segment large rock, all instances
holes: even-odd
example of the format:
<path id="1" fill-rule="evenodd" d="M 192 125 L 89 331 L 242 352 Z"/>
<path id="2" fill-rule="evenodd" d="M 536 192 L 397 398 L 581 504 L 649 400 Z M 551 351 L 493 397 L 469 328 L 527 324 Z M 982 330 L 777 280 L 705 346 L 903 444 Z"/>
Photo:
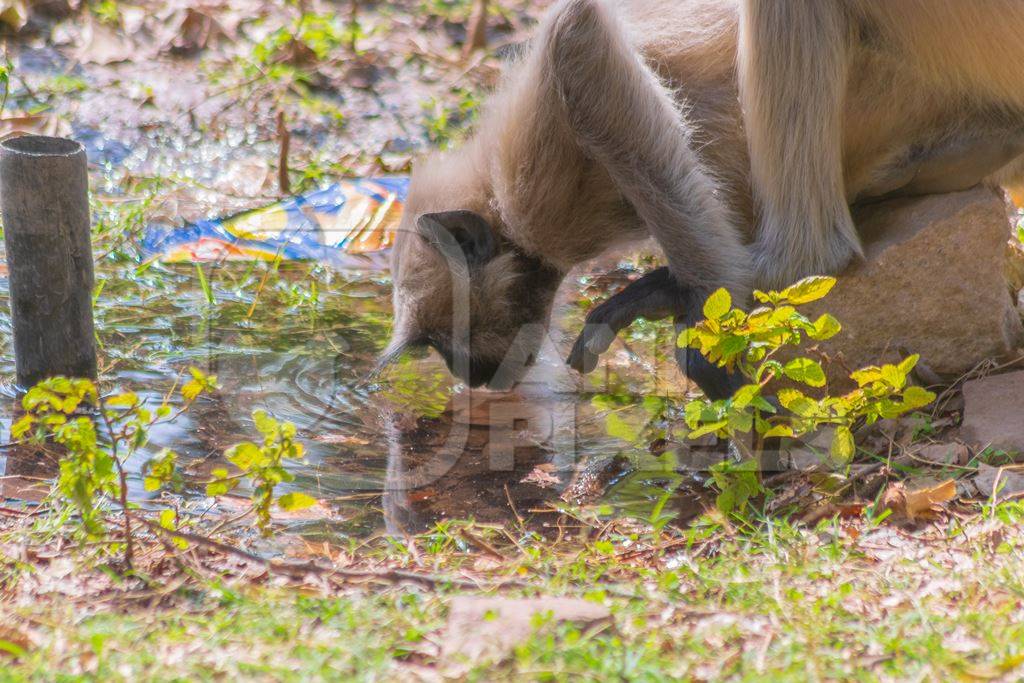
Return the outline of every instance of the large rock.
<path id="1" fill-rule="evenodd" d="M 990 447 L 995 449 L 1024 454 L 1024 370 L 966 382 L 964 389 L 964 416 L 961 432 L 963 439 L 978 447 Z"/>
<path id="2" fill-rule="evenodd" d="M 963 192 L 912 199 L 893 200 L 857 210 L 855 217 L 865 246 L 866 260 L 848 268 L 829 297 L 808 307 L 812 316 L 827 310 L 840 320 L 844 331 L 821 347 L 832 360 L 829 369 L 831 389 L 849 388 L 848 370 L 900 359 L 904 352 L 921 354 L 924 365 L 940 375 L 952 379 L 986 359 L 1008 357 L 1024 340 L 1024 331 L 1006 275 L 1007 244 L 1011 231 L 1006 205 L 1001 193 L 980 188 Z"/>
<path id="3" fill-rule="evenodd" d="M 448 661 L 479 662 L 484 660 L 497 661 L 511 654 L 515 647 L 528 639 L 537 627 L 537 619 L 549 619 L 553 622 L 570 622 L 584 628 L 608 621 L 612 618 L 607 607 L 582 599 L 559 597 L 546 597 L 521 599 L 494 597 L 463 596 L 454 598 L 450 604 L 448 621 L 443 641 L 442 658 Z"/>

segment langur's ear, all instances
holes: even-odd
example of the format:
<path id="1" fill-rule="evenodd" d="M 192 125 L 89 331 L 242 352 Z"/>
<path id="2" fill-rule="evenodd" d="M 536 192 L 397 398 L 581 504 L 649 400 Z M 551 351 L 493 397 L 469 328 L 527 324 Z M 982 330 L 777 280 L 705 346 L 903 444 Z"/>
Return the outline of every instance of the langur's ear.
<path id="1" fill-rule="evenodd" d="M 460 210 L 421 215 L 417 221 L 417 229 L 424 238 L 447 256 L 453 256 L 450 251 L 459 249 L 470 266 L 480 265 L 489 261 L 496 255 L 497 245 L 492 228 L 483 217 L 471 211 Z"/>

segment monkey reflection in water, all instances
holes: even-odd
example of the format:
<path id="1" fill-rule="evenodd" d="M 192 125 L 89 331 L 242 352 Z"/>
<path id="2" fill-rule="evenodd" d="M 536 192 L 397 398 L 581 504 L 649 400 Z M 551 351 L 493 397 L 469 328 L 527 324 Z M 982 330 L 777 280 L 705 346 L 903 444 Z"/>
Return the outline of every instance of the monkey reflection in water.
<path id="1" fill-rule="evenodd" d="M 442 519 L 471 519 L 483 523 L 521 523 L 543 535 L 556 535 L 560 521 L 556 506 L 564 502 L 580 505 L 604 502 L 617 485 L 632 477 L 641 477 L 642 485 L 638 488 L 652 505 L 660 496 L 659 479 L 667 475 L 663 469 L 648 473 L 636 470 L 634 461 L 622 455 L 623 443 L 604 434 L 603 420 L 580 425 L 574 404 L 561 405 L 513 394 L 483 399 L 479 393 L 471 405 L 468 393 L 453 400 L 468 399 L 457 408 L 452 404 L 441 418 L 412 418 L 385 411 L 382 418 L 388 453 L 382 504 L 387 532 L 400 535 L 425 531 Z M 700 477 L 709 464 L 728 456 L 718 446 L 698 454 L 698 450 L 681 446 L 677 458 L 683 469 L 694 469 L 692 478 L 668 475 L 674 495 L 668 508 L 683 522 L 700 515 L 710 500 Z"/>

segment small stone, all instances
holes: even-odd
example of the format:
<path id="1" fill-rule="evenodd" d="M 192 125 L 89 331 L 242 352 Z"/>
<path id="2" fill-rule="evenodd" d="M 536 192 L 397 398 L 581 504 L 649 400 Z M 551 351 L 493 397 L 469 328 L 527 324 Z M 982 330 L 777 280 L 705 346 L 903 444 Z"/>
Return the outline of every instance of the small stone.
<path id="1" fill-rule="evenodd" d="M 986 498 L 991 498 L 998 491 L 997 500 L 1003 500 L 1024 493 L 1024 466 L 1017 466 L 995 467 L 982 463 L 974 479 L 974 483 L 981 495 Z"/>
<path id="2" fill-rule="evenodd" d="M 1003 197 L 993 190 L 980 188 L 963 192 L 910 199 L 891 200 L 859 209 L 854 213 L 864 245 L 866 258 L 843 273 L 830 296 L 805 308 L 812 317 L 827 311 L 839 319 L 844 331 L 820 347 L 832 361 L 828 369 L 831 391 L 853 388 L 847 373 L 864 366 L 897 361 L 905 354 L 919 353 L 927 367 L 945 378 L 956 378 L 986 359 L 1008 357 L 1024 339 L 1024 328 L 1010 292 L 1005 265 L 1011 227 Z"/>
<path id="3" fill-rule="evenodd" d="M 511 654 L 515 647 L 528 639 L 534 631 L 536 617 L 549 618 L 554 622 L 571 622 L 585 628 L 612 619 L 607 607 L 583 599 L 546 597 L 527 599 L 517 599 L 474 597 L 456 597 L 450 603 L 448 620 L 441 655 L 451 663 L 488 661 L 497 662 Z"/>
<path id="4" fill-rule="evenodd" d="M 961 435 L 965 440 L 982 448 L 990 447 L 995 449 L 1024 454 L 1024 370 L 970 381 L 965 384 L 963 391 L 965 406 Z"/>

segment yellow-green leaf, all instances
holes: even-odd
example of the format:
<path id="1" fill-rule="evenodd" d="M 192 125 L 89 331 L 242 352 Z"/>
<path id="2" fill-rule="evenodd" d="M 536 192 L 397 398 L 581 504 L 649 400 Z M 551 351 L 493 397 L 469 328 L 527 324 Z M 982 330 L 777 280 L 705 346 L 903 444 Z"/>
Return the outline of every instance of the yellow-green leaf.
<path id="1" fill-rule="evenodd" d="M 781 389 L 778 393 L 778 398 L 780 403 L 783 407 L 801 417 L 811 417 L 817 413 L 818 403 L 803 394 L 799 391 L 794 389 Z"/>
<path id="2" fill-rule="evenodd" d="M 936 395 L 932 392 L 917 386 L 909 386 L 903 393 L 903 407 L 908 410 L 913 410 L 925 407 L 930 404 L 936 399 Z"/>
<path id="3" fill-rule="evenodd" d="M 280 496 L 277 501 L 278 505 L 282 510 L 289 511 L 304 509 L 312 506 L 318 503 L 316 499 L 306 494 L 297 492 L 292 492 Z"/>
<path id="4" fill-rule="evenodd" d="M 793 381 L 800 382 L 812 387 L 824 387 L 826 383 L 826 377 L 823 369 L 819 363 L 809 358 L 797 358 L 790 361 L 784 366 L 783 371 L 786 376 Z"/>
<path id="5" fill-rule="evenodd" d="M 748 384 L 737 390 L 732 399 L 733 408 L 738 409 L 742 409 L 746 407 L 760 394 L 761 388 L 759 384 Z"/>
<path id="6" fill-rule="evenodd" d="M 225 453 L 228 460 L 242 471 L 249 471 L 264 460 L 264 456 L 262 450 L 255 444 L 251 442 L 242 442 L 232 447 Z"/>
<path id="7" fill-rule="evenodd" d="M 823 276 L 814 276 L 803 279 L 782 292 L 782 297 L 794 305 L 801 305 L 818 300 L 826 296 L 836 284 L 836 278 Z"/>
<path id="8" fill-rule="evenodd" d="M 159 515 L 159 524 L 164 528 L 173 531 L 177 530 L 176 520 L 177 516 L 175 511 L 171 509 L 163 509 Z M 175 536 L 170 539 L 175 546 L 183 550 L 189 547 L 189 543 L 180 537 Z"/>
<path id="9" fill-rule="evenodd" d="M 159 514 L 159 522 L 160 526 L 166 529 L 175 530 L 176 526 L 175 522 L 176 514 L 173 509 L 164 509 Z"/>
<path id="10" fill-rule="evenodd" d="M 882 379 L 896 390 L 902 389 L 906 384 L 906 373 L 896 366 L 886 364 L 881 369 Z"/>
<path id="11" fill-rule="evenodd" d="M 187 401 L 191 401 L 198 397 L 204 390 L 204 384 L 201 382 L 193 379 L 184 384 L 181 389 L 181 396 Z"/>
<path id="12" fill-rule="evenodd" d="M 30 413 L 23 414 L 24 415 L 11 425 L 10 431 L 13 439 L 18 440 L 22 439 L 25 435 L 29 433 L 35 424 L 35 416 Z"/>
<path id="13" fill-rule="evenodd" d="M 677 346 L 683 348 L 699 346 L 701 332 L 699 329 L 691 327 L 684 330 L 679 336 L 677 340 Z"/>
<path id="14" fill-rule="evenodd" d="M 872 383 L 884 379 L 881 368 L 870 366 L 853 372 L 850 376 L 860 387 L 864 387 Z"/>
<path id="15" fill-rule="evenodd" d="M 785 425 L 777 425 L 772 427 L 763 434 L 763 438 L 777 438 L 794 437 L 794 432 L 791 426 Z"/>
<path id="16" fill-rule="evenodd" d="M 855 454 L 856 448 L 853 435 L 848 426 L 841 426 L 836 429 L 830 451 L 833 460 L 837 463 L 845 464 L 851 461 Z"/>
<path id="17" fill-rule="evenodd" d="M 237 480 L 223 480 L 219 479 L 208 483 L 207 482 L 205 489 L 206 496 L 211 497 L 215 497 L 226 494 L 228 492 L 237 485 Z"/>
<path id="18" fill-rule="evenodd" d="M 275 435 L 278 429 L 279 424 L 277 420 L 272 417 L 264 410 L 258 409 L 252 412 L 253 421 L 258 431 L 266 437 L 269 438 Z"/>
<path id="19" fill-rule="evenodd" d="M 718 345 L 716 349 L 721 356 L 727 359 L 730 359 L 742 352 L 747 348 L 747 340 L 743 337 L 729 334 Z"/>
<path id="20" fill-rule="evenodd" d="M 713 423 L 706 424 L 690 432 L 687 438 L 692 439 L 696 439 L 706 435 L 716 433 L 728 425 L 728 420 L 721 420 Z"/>
<path id="21" fill-rule="evenodd" d="M 813 329 L 807 332 L 809 337 L 817 341 L 823 341 L 831 338 L 838 334 L 841 330 L 841 325 L 837 319 L 829 314 L 822 314 L 813 324 Z"/>
<path id="22" fill-rule="evenodd" d="M 709 320 L 718 320 L 725 316 L 731 310 L 732 304 L 731 296 L 728 291 L 723 288 L 713 293 L 705 303 L 703 310 L 704 316 Z"/>
<path id="23" fill-rule="evenodd" d="M 134 406 L 138 401 L 137 395 L 133 392 L 125 392 L 106 399 L 105 404 L 109 407 L 118 407 L 129 408 Z"/>
<path id="24" fill-rule="evenodd" d="M 741 433 L 747 433 L 752 430 L 754 422 L 754 417 L 752 413 L 742 412 L 734 412 L 729 415 L 728 420 L 728 427 L 732 434 Z"/>
<path id="25" fill-rule="evenodd" d="M 899 365 L 899 369 L 904 375 L 908 375 L 916 366 L 918 363 L 920 358 L 920 354 L 913 354 L 904 359 Z"/>

